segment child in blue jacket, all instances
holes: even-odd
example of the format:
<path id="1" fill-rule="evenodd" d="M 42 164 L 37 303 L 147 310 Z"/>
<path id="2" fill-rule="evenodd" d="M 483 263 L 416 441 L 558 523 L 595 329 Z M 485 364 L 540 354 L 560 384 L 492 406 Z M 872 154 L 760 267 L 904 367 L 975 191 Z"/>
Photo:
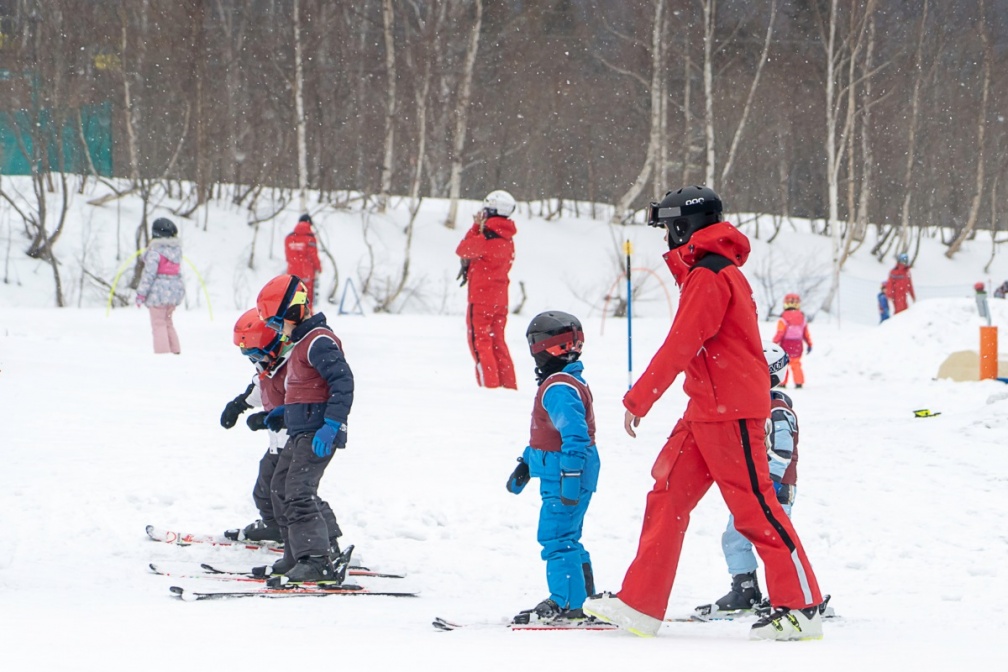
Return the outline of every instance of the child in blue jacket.
<path id="1" fill-rule="evenodd" d="M 582 607 L 587 596 L 595 592 L 590 556 L 580 542 L 585 514 L 597 485 L 600 463 L 595 441 L 595 424 L 591 392 L 583 377 L 583 364 L 578 361 L 584 341 L 583 329 L 577 317 L 560 311 L 547 311 L 532 319 L 526 334 L 535 363 L 539 386 L 534 403 L 529 443 L 507 483 L 509 492 L 519 494 L 532 476 L 539 478 L 542 499 L 537 536 L 543 550 L 550 596 L 535 607 L 521 612 L 513 619 L 513 623 L 549 622 L 585 619 Z"/>

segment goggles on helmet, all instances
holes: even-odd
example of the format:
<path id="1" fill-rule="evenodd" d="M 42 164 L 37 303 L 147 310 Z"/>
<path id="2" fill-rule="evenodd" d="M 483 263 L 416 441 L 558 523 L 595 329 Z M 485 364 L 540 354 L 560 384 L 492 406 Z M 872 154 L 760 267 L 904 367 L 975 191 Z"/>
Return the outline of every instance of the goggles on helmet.
<path id="1" fill-rule="evenodd" d="M 297 306 L 306 306 L 308 302 L 307 292 L 304 291 L 303 284 L 297 276 L 292 276 L 282 299 L 278 305 L 278 310 L 277 314 L 269 317 L 264 320 L 265 325 L 269 328 L 282 333 L 284 326 L 284 320 L 287 319 L 287 315 L 291 308 Z"/>

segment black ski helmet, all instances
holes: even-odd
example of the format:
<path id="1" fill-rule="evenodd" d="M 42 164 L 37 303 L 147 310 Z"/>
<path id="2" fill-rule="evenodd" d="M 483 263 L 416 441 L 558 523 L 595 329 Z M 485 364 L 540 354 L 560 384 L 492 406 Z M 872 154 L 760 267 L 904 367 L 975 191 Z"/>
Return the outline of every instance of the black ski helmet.
<path id="1" fill-rule="evenodd" d="M 669 250 L 675 249 L 685 244 L 696 231 L 722 220 L 722 202 L 719 196 L 710 188 L 703 186 L 689 186 L 676 191 L 668 191 L 660 203 L 651 202 L 648 211 L 648 225 L 657 227 L 662 226 L 668 229 Z"/>
<path id="2" fill-rule="evenodd" d="M 152 238 L 168 238 L 178 236 L 178 230 L 175 224 L 166 218 L 157 218 L 152 225 Z"/>
<path id="3" fill-rule="evenodd" d="M 577 360 L 581 353 L 584 341 L 583 327 L 577 317 L 563 311 L 546 311 L 538 315 L 530 322 L 526 334 L 531 353 L 538 369 L 545 370 L 556 364 L 564 364 Z"/>

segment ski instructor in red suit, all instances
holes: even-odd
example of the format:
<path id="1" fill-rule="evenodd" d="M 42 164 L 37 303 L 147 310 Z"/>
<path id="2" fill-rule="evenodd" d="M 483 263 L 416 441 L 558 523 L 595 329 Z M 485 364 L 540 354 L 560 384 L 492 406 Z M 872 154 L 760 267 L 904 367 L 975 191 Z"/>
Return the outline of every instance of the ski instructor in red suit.
<path id="1" fill-rule="evenodd" d="M 315 295 L 315 282 L 322 269 L 317 249 L 317 241 L 312 229 L 312 221 L 310 215 L 304 213 L 299 219 L 292 233 L 288 234 L 285 239 L 285 254 L 287 262 L 287 274 L 296 276 L 306 285 L 311 306 L 316 306 Z"/>
<path id="2" fill-rule="evenodd" d="M 638 551 L 625 576 L 621 592 L 586 600 L 583 611 L 642 636 L 655 636 L 664 618 L 691 513 L 712 485 L 716 484 L 735 520 L 735 528 L 754 545 L 765 566 L 771 610 L 750 628 L 751 639 L 817 639 L 823 636 L 819 606 L 823 601 L 811 566 L 793 526 L 776 497 L 770 476 L 765 443 L 765 423 L 770 414 L 769 373 L 763 354 L 752 290 L 740 269 L 750 253 L 749 239 L 731 224 L 722 220 L 722 201 L 711 188 L 692 186 L 668 194 L 649 209 L 648 224 L 665 228 L 670 251 L 663 256 L 681 290 L 679 306 L 667 338 L 631 390 L 624 397 L 626 432 L 635 438 L 634 428 L 681 373 L 686 373 L 683 388 L 689 399 L 684 413 L 658 455 L 651 472 L 656 484 L 648 495 Z"/>
<path id="3" fill-rule="evenodd" d="M 516 208 L 516 201 L 507 191 L 497 190 L 487 195 L 483 202 L 483 207 L 474 217 L 474 223 L 458 246 L 456 252 L 462 261 L 459 276 L 462 285 L 468 284 L 468 303 L 466 315 L 468 345 L 474 359 L 477 382 L 481 387 L 517 389 L 514 367 L 505 340 L 505 329 L 508 312 L 509 272 L 515 256 L 513 238 L 516 232 L 515 223 L 509 218 Z"/>

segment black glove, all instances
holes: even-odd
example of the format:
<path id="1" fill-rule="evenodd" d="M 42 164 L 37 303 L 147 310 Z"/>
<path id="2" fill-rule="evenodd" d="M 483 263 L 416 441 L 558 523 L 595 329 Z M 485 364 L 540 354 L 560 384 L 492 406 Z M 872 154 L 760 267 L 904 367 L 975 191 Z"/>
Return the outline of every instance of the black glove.
<path id="1" fill-rule="evenodd" d="M 508 479 L 506 486 L 507 490 L 514 494 L 519 494 L 530 480 L 530 473 L 528 465 L 522 458 L 518 458 L 519 465 L 514 470 Z"/>
<path id="2" fill-rule="evenodd" d="M 280 405 L 268 412 L 263 421 L 263 424 L 270 430 L 276 432 L 286 427 L 284 419 L 285 411 L 285 405 Z"/>
<path id="3" fill-rule="evenodd" d="M 225 406 L 220 419 L 222 427 L 229 429 L 235 425 L 239 416 L 245 411 L 253 407 L 246 402 L 248 397 L 254 389 L 254 384 L 249 384 L 244 393 L 237 396 Z"/>
<path id="4" fill-rule="evenodd" d="M 460 287 L 465 286 L 467 282 L 467 276 L 469 268 L 470 260 L 462 258 L 461 260 L 459 273 L 456 278 L 457 280 L 461 280 Z"/>
<path id="5" fill-rule="evenodd" d="M 265 418 L 269 413 L 265 411 L 260 411 L 247 417 L 246 422 L 247 426 L 253 431 L 258 431 L 267 429 L 265 422 Z"/>

